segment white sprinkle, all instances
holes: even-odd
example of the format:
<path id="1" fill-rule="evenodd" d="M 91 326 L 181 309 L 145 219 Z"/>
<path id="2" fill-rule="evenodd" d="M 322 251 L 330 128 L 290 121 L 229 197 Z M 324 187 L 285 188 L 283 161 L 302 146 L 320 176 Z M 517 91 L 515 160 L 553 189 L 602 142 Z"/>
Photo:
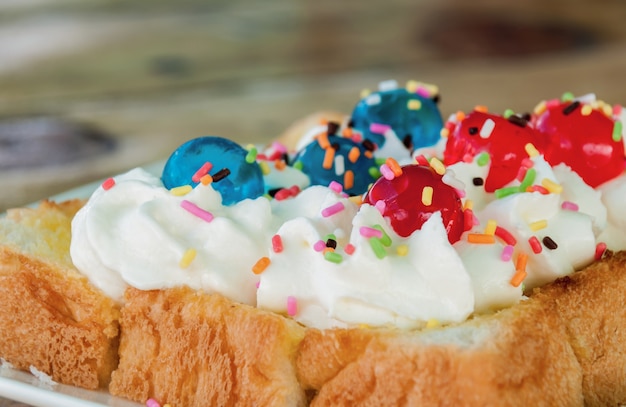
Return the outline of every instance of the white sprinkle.
<path id="1" fill-rule="evenodd" d="M 480 137 L 484 139 L 489 138 L 492 132 L 495 127 L 495 122 L 491 119 L 487 119 L 483 124 L 483 125 L 480 131 Z"/>
<path id="2" fill-rule="evenodd" d="M 389 80 L 381 81 L 378 86 L 380 91 L 388 91 L 392 90 L 397 89 L 399 85 L 397 81 L 392 79 L 393 80 Z"/>
<path id="3" fill-rule="evenodd" d="M 345 159 L 343 155 L 336 155 L 334 161 L 335 172 L 337 176 L 341 176 L 344 174 L 345 170 Z"/>
<path id="4" fill-rule="evenodd" d="M 381 98 L 379 94 L 371 94 L 365 98 L 365 103 L 370 106 L 377 105 L 381 103 Z"/>

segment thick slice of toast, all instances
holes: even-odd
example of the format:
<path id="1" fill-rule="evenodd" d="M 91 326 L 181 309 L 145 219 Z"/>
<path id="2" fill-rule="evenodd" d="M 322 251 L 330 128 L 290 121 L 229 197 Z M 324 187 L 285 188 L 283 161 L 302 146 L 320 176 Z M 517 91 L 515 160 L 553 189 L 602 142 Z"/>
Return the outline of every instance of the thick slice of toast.
<path id="1" fill-rule="evenodd" d="M 44 202 L 36 209 L 13 209 L 0 222 L 0 331 L 0 356 L 17 368 L 27 370 L 32 366 L 51 377 L 55 381 L 91 389 L 107 386 L 111 373 L 117 364 L 118 325 L 119 307 L 111 300 L 94 287 L 72 266 L 69 256 L 70 223 L 74 213 L 82 206 L 82 201 L 71 201 L 61 204 Z"/>
<path id="2" fill-rule="evenodd" d="M 173 406 L 229 406 L 233 405 L 292 406 L 304 405 L 306 401 L 295 374 L 295 361 L 298 345 L 304 335 L 304 328 L 290 319 L 245 305 L 235 303 L 217 294 L 209 295 L 186 288 L 179 288 L 156 291 L 142 291 L 130 288 L 126 293 L 126 303 L 122 310 L 121 327 L 120 366 L 113 374 L 110 390 L 112 394 L 144 402 L 150 397 Z"/>

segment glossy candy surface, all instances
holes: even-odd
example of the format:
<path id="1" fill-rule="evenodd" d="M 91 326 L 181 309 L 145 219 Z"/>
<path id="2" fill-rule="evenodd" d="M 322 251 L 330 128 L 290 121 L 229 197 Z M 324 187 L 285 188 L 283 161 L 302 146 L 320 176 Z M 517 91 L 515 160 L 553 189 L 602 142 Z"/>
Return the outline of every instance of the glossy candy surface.
<path id="1" fill-rule="evenodd" d="M 390 180 L 382 177 L 377 180 L 365 196 L 365 202 L 379 207 L 382 211 L 383 216 L 389 217 L 392 227 L 400 236 L 407 237 L 416 230 L 419 230 L 435 211 L 441 211 L 444 226 L 448 234 L 448 238 L 451 243 L 458 241 L 464 230 L 464 218 L 461 201 L 456 191 L 442 181 L 442 177 L 429 167 L 420 165 L 408 165 L 402 167 L 402 174 Z M 428 187 L 433 188 L 425 194 L 424 189 Z M 383 202 L 382 206 L 379 201 Z"/>
<path id="2" fill-rule="evenodd" d="M 537 132 L 550 141 L 545 148 L 544 154 L 547 161 L 553 165 L 565 163 L 583 178 L 586 183 L 593 187 L 597 186 L 620 175 L 624 170 L 624 144 L 620 135 L 614 134 L 615 121 L 599 110 L 588 107 L 583 111 L 584 104 L 576 101 L 567 101 L 551 106 L 533 119 Z"/>
<path id="3" fill-rule="evenodd" d="M 384 130 L 386 126 L 390 127 L 409 150 L 435 145 L 440 137 L 440 132 L 443 125 L 441 114 L 435 101 L 429 97 L 413 92 L 409 92 L 404 88 L 375 92 L 360 100 L 353 110 L 351 120 L 353 127 L 362 132 L 364 138 L 373 142 L 381 148 L 385 142 Z"/>
<path id="4" fill-rule="evenodd" d="M 188 185 L 196 186 L 199 182 L 195 182 L 191 179 L 208 161 L 213 166 L 209 173 L 214 176 L 225 168 L 230 173 L 220 180 L 212 182 L 212 187 L 221 193 L 223 204 L 227 205 L 232 204 L 247 198 L 256 198 L 264 194 L 264 184 L 261 169 L 254 159 L 251 163 L 246 161 L 248 151 L 235 142 L 219 137 L 201 137 L 189 141 L 180 146 L 169 158 L 162 173 L 162 180 L 166 188 L 170 189 L 181 186 Z"/>
<path id="5" fill-rule="evenodd" d="M 489 153 L 490 167 L 484 187 L 487 192 L 492 192 L 514 180 L 524 159 L 528 157 L 526 146 L 529 142 L 539 151 L 543 150 L 546 139 L 538 133 L 522 119 L 516 116 L 506 119 L 501 116 L 481 111 L 474 110 L 453 126 L 449 134 L 444 153 L 444 164 L 450 165 L 460 161 L 469 161 L 481 153 L 485 152 Z"/>

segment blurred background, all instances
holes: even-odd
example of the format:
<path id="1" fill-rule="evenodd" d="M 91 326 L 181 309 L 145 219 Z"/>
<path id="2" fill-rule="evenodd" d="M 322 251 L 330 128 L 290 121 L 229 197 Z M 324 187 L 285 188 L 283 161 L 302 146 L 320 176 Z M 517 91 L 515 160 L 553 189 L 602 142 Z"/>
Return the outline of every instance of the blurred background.
<path id="1" fill-rule="evenodd" d="M 513 3 L 493 0 L 363 0 L 359 1 L 199 0 L 0 0 L 0 209 L 35 201 L 66 189 L 160 159 L 164 159 L 183 141 L 205 135 L 220 135 L 244 143 L 266 143 L 282 133 L 292 122 L 314 111 L 329 110 L 350 113 L 363 88 L 375 89 L 380 81 L 395 79 L 402 85 L 412 79 L 439 85 L 443 116 L 481 104 L 500 114 L 507 108 L 526 113 L 542 100 L 559 96 L 568 90 L 578 95 L 593 92 L 610 104 L 626 104 L 626 2 L 622 0 L 527 0 Z"/>

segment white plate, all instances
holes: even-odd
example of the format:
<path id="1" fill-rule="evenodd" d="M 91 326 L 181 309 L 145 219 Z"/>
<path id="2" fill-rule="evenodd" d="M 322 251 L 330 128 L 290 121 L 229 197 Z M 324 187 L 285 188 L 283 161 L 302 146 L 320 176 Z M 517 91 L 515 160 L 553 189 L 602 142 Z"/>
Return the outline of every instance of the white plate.
<path id="1" fill-rule="evenodd" d="M 143 405 L 123 399 L 111 396 L 103 390 L 99 391 L 92 391 L 66 385 L 46 382 L 40 380 L 32 374 L 0 366 L 0 397 L 6 398 L 38 407 L 49 407 L 53 406 L 66 407 L 142 407 Z M 62 201 L 67 199 L 78 198 L 84 199 L 89 197 L 103 181 L 97 181 L 65 192 L 49 198 L 56 201 Z M 159 161 L 142 167 L 148 171 L 159 176 L 166 161 Z"/>

